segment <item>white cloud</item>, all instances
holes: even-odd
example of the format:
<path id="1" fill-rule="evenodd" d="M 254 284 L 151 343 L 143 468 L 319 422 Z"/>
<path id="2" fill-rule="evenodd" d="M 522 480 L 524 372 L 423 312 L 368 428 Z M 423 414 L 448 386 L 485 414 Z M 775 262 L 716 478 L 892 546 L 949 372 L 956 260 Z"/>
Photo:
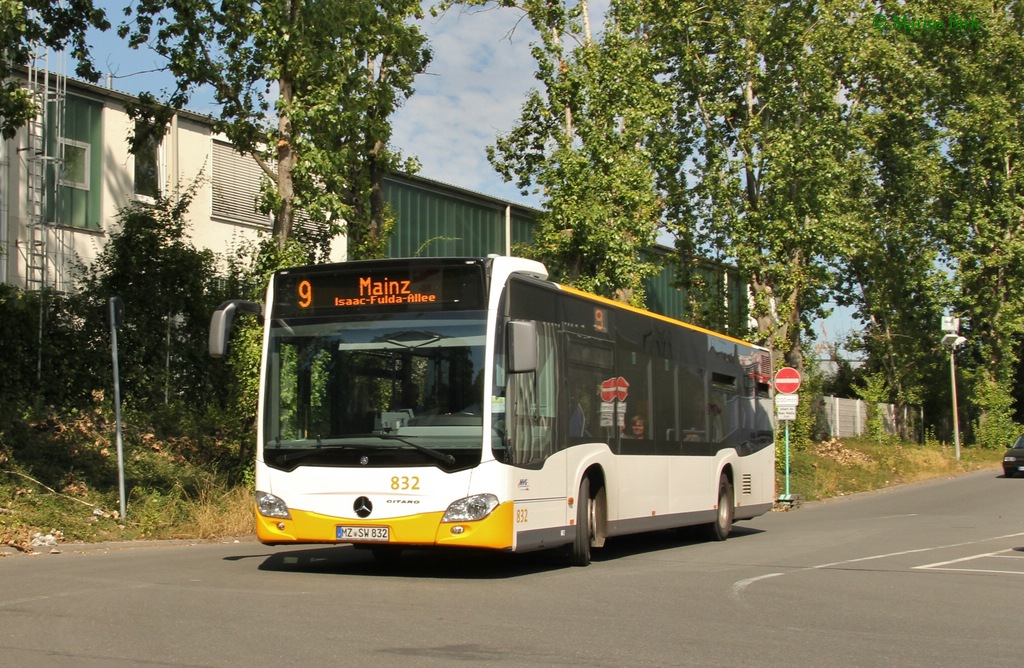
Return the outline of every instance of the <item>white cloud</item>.
<path id="1" fill-rule="evenodd" d="M 487 160 L 485 150 L 488 145 L 493 145 L 498 134 L 512 129 L 528 90 L 535 86 L 535 65 L 528 48 L 534 35 L 528 22 L 520 22 L 521 15 L 515 9 L 453 11 L 435 19 L 428 18 L 424 27 L 435 55 L 427 73 L 417 78 L 415 92 L 393 119 L 393 144 L 405 153 L 417 156 L 422 164 L 422 176 L 493 196 L 527 203 L 512 183 L 504 183 Z"/>

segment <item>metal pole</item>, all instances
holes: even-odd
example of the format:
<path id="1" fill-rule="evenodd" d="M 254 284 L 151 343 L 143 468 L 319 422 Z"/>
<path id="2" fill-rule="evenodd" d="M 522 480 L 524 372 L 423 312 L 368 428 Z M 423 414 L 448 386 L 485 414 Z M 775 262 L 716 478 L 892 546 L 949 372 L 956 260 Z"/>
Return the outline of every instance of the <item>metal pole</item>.
<path id="1" fill-rule="evenodd" d="M 119 371 L 118 359 L 117 334 L 116 298 L 111 298 L 109 304 L 109 310 L 111 330 L 114 395 L 115 420 L 116 428 L 116 446 L 118 465 L 120 512 L 120 517 L 124 520 L 126 513 L 125 484 L 122 431 L 120 404 Z"/>
<path id="2" fill-rule="evenodd" d="M 787 500 L 791 498 L 790 493 L 790 455 L 789 422 L 787 419 L 785 422 L 785 468 L 786 490 L 785 494 Z"/>
<path id="3" fill-rule="evenodd" d="M 171 313 L 168 313 L 167 320 L 166 354 L 165 357 L 165 405 L 169 404 L 170 365 L 171 349 Z"/>
<path id="4" fill-rule="evenodd" d="M 951 349 L 950 357 L 951 379 L 953 414 L 953 423 L 955 450 L 955 455 L 957 462 L 961 459 L 958 414 L 955 366 L 955 344 Z"/>

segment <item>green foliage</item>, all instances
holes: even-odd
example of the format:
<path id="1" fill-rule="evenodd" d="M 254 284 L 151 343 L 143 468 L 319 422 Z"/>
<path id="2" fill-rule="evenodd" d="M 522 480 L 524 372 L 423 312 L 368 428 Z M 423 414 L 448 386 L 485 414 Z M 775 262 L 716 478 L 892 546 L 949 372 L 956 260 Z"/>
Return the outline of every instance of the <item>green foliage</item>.
<path id="1" fill-rule="evenodd" d="M 803 372 L 799 394 L 802 399 L 798 405 L 798 419 L 790 425 L 790 435 L 791 445 L 797 448 L 804 449 L 810 446 L 815 439 L 820 436 L 821 428 L 817 421 L 816 406 L 814 398 L 821 396 L 824 378 L 821 368 L 812 360 L 808 360 Z M 777 429 L 777 440 L 780 440 L 781 429 Z"/>
<path id="2" fill-rule="evenodd" d="M 148 537 L 205 537 L 206 530 L 191 522 L 198 499 L 209 505 L 212 491 L 221 496 L 239 484 L 222 472 L 237 456 L 237 450 L 208 425 L 192 425 L 187 413 L 171 407 L 161 418 L 167 431 L 149 429 L 146 422 L 151 416 L 128 410 L 125 415 L 123 443 L 127 497 L 127 517 L 119 516 L 118 473 L 112 402 L 98 392 L 93 406 L 87 410 L 28 414 L 0 432 L 0 493 L 6 513 L 0 517 L 0 542 L 23 546 L 32 533 L 58 529 L 65 540 L 82 541 L 114 540 Z M 252 531 L 246 518 L 241 526 L 221 522 L 220 535 Z"/>
<path id="3" fill-rule="evenodd" d="M 1024 430 L 1014 419 L 1012 407 L 1013 399 L 1009 389 L 999 384 L 989 381 L 982 381 L 975 389 L 976 401 L 983 413 L 975 428 L 977 444 L 986 448 L 1003 449 L 1013 442 Z"/>
<path id="4" fill-rule="evenodd" d="M 544 262 L 555 280 L 639 306 L 644 304 L 643 281 L 658 271 L 658 266 L 640 253 L 655 243 L 664 207 L 654 188 L 656 157 L 646 142 L 657 117 L 668 110 L 663 87 L 658 84 L 642 40 L 640 18 L 631 5 L 613 6 L 599 40 L 592 40 L 582 14 L 587 7 L 536 0 L 499 3 L 525 11 L 539 38 L 532 46 L 540 87 L 529 93 L 515 127 L 487 151 L 492 164 L 507 181 L 514 181 L 525 193 L 531 190 L 541 193 L 546 211 L 539 218 L 532 243 L 522 253 Z M 472 1 L 463 4 L 488 4 Z"/>
<path id="5" fill-rule="evenodd" d="M 390 147 L 390 118 L 404 99 L 412 94 L 414 76 L 424 70 L 431 59 L 423 35 L 411 19 L 422 16 L 419 0 L 327 0 L 309 3 L 236 3 L 212 4 L 157 0 L 143 0 L 126 9 L 126 18 L 117 30 L 134 48 L 151 45 L 165 59 L 177 85 L 161 106 L 152 95 L 139 97 L 142 103 L 130 109 L 137 117 L 151 118 L 162 128 L 173 108 L 184 107 L 197 87 L 211 87 L 219 112 L 215 124 L 242 154 L 252 156 L 267 176 L 263 209 L 274 214 L 273 237 L 282 246 L 299 221 L 303 222 L 300 236 L 323 256 L 330 241 L 341 232 L 347 232 L 351 257 L 379 257 L 390 226 L 382 189 L 383 175 L 401 168 L 414 169 L 414 165 Z"/>
<path id="6" fill-rule="evenodd" d="M 1024 67 L 1024 9 L 1017 3 L 1008 8 L 963 1 L 945 7 L 948 12 L 964 15 L 976 14 L 982 28 L 939 43 L 921 40 L 922 51 L 934 58 L 936 78 L 947 84 L 936 93 L 937 121 L 945 131 L 944 189 L 941 194 L 943 233 L 957 271 L 957 313 L 969 320 L 969 337 L 980 348 L 986 384 L 998 384 L 1009 390 L 1016 364 L 1018 347 L 1014 345 L 1024 331 L 1024 269 L 1018 259 L 1024 254 L 1024 175 L 1016 167 L 1024 158 L 1024 130 L 1018 118 L 1024 101 L 1024 85 L 1017 73 Z M 1001 411 L 1002 400 L 985 401 Z M 982 395 L 991 399 L 996 393 L 987 388 Z"/>
<path id="7" fill-rule="evenodd" d="M 76 63 L 75 73 L 79 78 L 94 82 L 99 80 L 100 74 L 93 65 L 85 35 L 90 29 L 105 30 L 110 27 L 103 9 L 96 6 L 92 0 L 76 0 L 72 2 L 57 2 L 53 0 L 0 0 L 0 106 L 0 138 L 5 140 L 13 137 L 18 129 L 36 115 L 35 99 L 25 89 L 10 77 L 17 67 L 25 67 L 33 63 L 34 49 L 40 47 L 69 53 Z"/>
<path id="8" fill-rule="evenodd" d="M 99 346 L 108 350 L 110 338 L 108 319 L 109 299 L 116 295 L 123 299 L 125 315 L 122 325 L 117 329 L 119 365 L 123 396 L 126 401 L 141 408 L 152 408 L 174 399 L 190 406 L 201 407 L 217 400 L 226 378 L 208 366 L 205 348 L 210 312 L 224 297 L 216 276 L 216 259 L 211 251 L 197 249 L 186 239 L 187 212 L 195 193 L 195 185 L 181 193 L 167 198 L 159 198 L 153 206 L 130 205 L 119 212 L 120 229 L 113 232 L 94 264 L 82 270 L 80 298 L 87 312 L 82 333 Z"/>
<path id="9" fill-rule="evenodd" d="M 1024 126 L 1017 120 L 1024 101 L 1024 86 L 1016 73 L 1024 68 L 1024 8 L 983 5 L 971 0 L 877 5 L 851 0 L 838 3 L 612 2 L 601 32 L 590 37 L 585 3 L 526 0 L 466 0 L 441 3 L 517 8 L 538 32 L 533 48 L 539 87 L 528 94 L 518 123 L 488 154 L 501 175 L 546 198 L 535 241 L 525 252 L 546 262 L 556 278 L 610 296 L 641 301 L 632 278 L 649 271 L 637 250 L 662 223 L 676 236 L 681 284 L 696 305 L 705 304 L 716 286 L 691 268 L 697 256 L 735 264 L 749 280 L 756 340 L 769 346 L 791 366 L 803 369 L 803 341 L 813 320 L 825 317 L 834 302 L 865 324 L 847 346 L 865 360 L 864 374 L 881 374 L 900 418 L 909 406 L 922 404 L 931 420 L 949 416 L 937 326 L 943 313 L 962 315 L 977 354 L 966 362 L 978 365 L 987 381 L 1014 388 L 1024 319 L 1024 236 L 1024 172 L 1020 168 Z M 874 20 L 877 15 L 976 16 L 981 29 L 940 31 L 881 29 Z M 693 319 L 715 328 L 715 311 L 693 308 Z M 968 414 L 993 402 L 967 395 Z"/>
<path id="10" fill-rule="evenodd" d="M 233 430 L 241 444 L 240 452 L 239 471 L 244 475 L 255 452 L 255 433 L 259 391 L 259 374 L 262 346 L 262 322 L 252 317 L 237 318 L 233 326 L 227 363 L 213 361 L 208 363 L 223 368 L 231 379 L 227 386 L 226 405 L 230 407 Z M 290 239 L 281 247 L 272 240 L 267 240 L 250 250 L 252 263 L 246 267 L 236 262 L 232 267 L 232 275 L 236 276 L 237 291 L 233 294 L 259 302 L 264 301 L 266 287 L 272 274 L 280 268 L 304 265 L 310 263 L 310 254 L 306 247 L 295 239 Z"/>
<path id="11" fill-rule="evenodd" d="M 855 369 L 848 358 L 844 357 L 838 344 L 827 344 L 824 348 L 827 353 L 828 363 L 835 368 L 832 373 L 825 376 L 822 388 L 822 394 L 826 396 L 834 396 L 842 398 L 852 398 L 856 396 L 855 386 L 857 385 L 862 374 L 860 369 Z"/>
<path id="12" fill-rule="evenodd" d="M 0 285 L 0 366 L 5 382 L 0 388 L 0 421 L 11 417 L 27 405 L 73 405 L 87 399 L 96 385 L 96 369 L 109 368 L 109 347 L 104 359 L 99 340 L 86 334 L 85 323 L 90 313 L 84 301 L 76 296 L 59 294 L 51 290 L 27 292 L 9 285 Z"/>
<path id="13" fill-rule="evenodd" d="M 872 373 L 861 377 L 861 385 L 855 388 L 858 395 L 867 405 L 867 417 L 868 435 L 874 440 L 883 442 L 885 434 L 883 416 L 879 408 L 879 404 L 890 403 L 890 391 L 884 374 L 878 373 Z"/>
<path id="14" fill-rule="evenodd" d="M 24 396 L 32 389 L 36 389 L 37 357 L 28 351 L 36 351 L 36 345 L 25 345 L 30 342 L 34 343 L 38 340 L 39 322 L 40 294 L 27 294 L 23 291 L 10 285 L 0 283 L 0 377 L 4 378 L 4 391 L 0 392 L 0 396 L 8 400 L 13 397 Z M 7 417 L 0 411 L 0 420 Z M 7 402 L 0 402 L 1 407 Z"/>
<path id="15" fill-rule="evenodd" d="M 275 265 L 307 262 L 310 254 L 294 241 L 281 251 L 271 242 L 257 259 L 247 259 L 256 249 L 243 249 L 227 258 L 228 276 L 216 276 L 216 258 L 207 251 L 198 251 L 187 241 L 185 217 L 195 190 L 190 189 L 177 198 L 159 199 L 153 207 L 130 206 L 119 213 L 119 226 L 95 263 L 83 272 L 79 294 L 28 293 L 0 285 L 0 370 L 10 381 L 0 388 L 0 498 L 8 499 L 0 527 L 4 541 L 24 545 L 30 532 L 59 527 L 66 539 L 87 540 L 177 535 L 183 525 L 221 528 L 200 529 L 216 533 L 241 524 L 248 533 L 251 516 L 223 506 L 222 498 L 236 498 L 234 490 L 250 478 L 255 399 L 247 393 L 258 373 L 259 337 L 250 342 L 248 357 L 238 352 L 251 374 L 236 378 L 230 365 L 211 363 L 206 352 L 209 315 L 226 294 L 257 296 Z M 125 319 L 118 331 L 128 518 L 118 517 L 118 488 L 108 301 L 115 292 L 125 300 Z M 199 504 L 231 513 L 232 521 L 219 523 L 214 512 L 196 517 Z"/>
<path id="16" fill-rule="evenodd" d="M 964 448 L 959 462 L 955 457 L 953 447 L 931 440 L 923 445 L 901 441 L 888 440 L 881 442 L 866 438 L 820 441 L 797 453 L 791 467 L 791 493 L 799 495 L 808 500 L 817 500 L 880 489 L 906 483 L 986 468 L 998 471 L 1001 454 L 991 450 Z M 781 481 L 776 488 L 782 489 Z"/>
<path id="17" fill-rule="evenodd" d="M 862 36 L 859 26 L 848 21 L 852 9 L 849 5 L 810 6 L 805 4 L 645 2 L 653 58 L 661 65 L 665 82 L 676 92 L 673 109 L 658 129 L 660 145 L 674 147 L 676 158 L 660 162 L 658 182 L 668 202 L 668 217 L 683 259 L 706 253 L 736 265 L 750 279 L 758 328 L 757 339 L 785 355 L 788 364 L 802 370 L 801 334 L 812 318 L 821 314 L 835 280 L 830 267 L 847 239 L 855 198 L 850 188 L 858 163 L 849 159 L 853 143 L 852 125 L 856 107 L 849 103 L 849 75 L 842 69 Z"/>

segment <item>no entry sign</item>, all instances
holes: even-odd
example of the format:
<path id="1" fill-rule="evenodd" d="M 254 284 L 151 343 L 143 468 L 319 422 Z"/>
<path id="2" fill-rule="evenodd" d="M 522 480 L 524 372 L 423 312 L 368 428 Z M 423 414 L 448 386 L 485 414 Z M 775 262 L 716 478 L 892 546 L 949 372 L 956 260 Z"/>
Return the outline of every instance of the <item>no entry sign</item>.
<path id="1" fill-rule="evenodd" d="M 601 383 L 601 397 L 603 402 L 610 402 L 617 398 L 621 402 L 625 401 L 628 395 L 629 385 L 625 378 L 621 377 L 607 379 Z"/>
<path id="2" fill-rule="evenodd" d="M 776 391 L 785 394 L 793 394 L 799 389 L 801 382 L 801 378 L 797 369 L 790 367 L 783 367 L 775 374 L 775 385 Z"/>

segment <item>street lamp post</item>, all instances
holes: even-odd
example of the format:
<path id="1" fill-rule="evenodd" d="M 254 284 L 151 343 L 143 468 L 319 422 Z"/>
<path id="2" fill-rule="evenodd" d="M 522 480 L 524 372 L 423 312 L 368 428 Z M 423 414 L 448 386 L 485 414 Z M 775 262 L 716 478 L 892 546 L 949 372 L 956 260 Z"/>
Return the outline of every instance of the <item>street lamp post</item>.
<path id="1" fill-rule="evenodd" d="M 950 333 L 943 336 L 942 343 L 950 348 L 951 389 L 952 393 L 953 421 L 955 452 L 956 460 L 959 461 L 961 457 L 960 447 L 957 396 L 956 387 L 955 358 L 956 348 L 966 342 L 965 338 L 954 333 Z"/>

